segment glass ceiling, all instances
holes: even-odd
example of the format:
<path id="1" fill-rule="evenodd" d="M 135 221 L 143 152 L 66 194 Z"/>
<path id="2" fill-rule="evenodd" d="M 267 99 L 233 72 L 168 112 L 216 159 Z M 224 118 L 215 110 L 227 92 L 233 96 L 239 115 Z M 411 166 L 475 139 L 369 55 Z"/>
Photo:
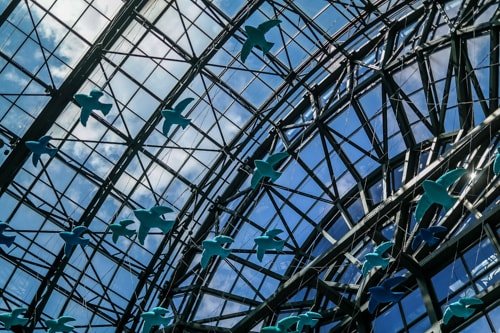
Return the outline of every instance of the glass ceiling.
<path id="1" fill-rule="evenodd" d="M 143 313 L 162 306 L 173 316 L 170 325 L 154 332 L 258 332 L 282 319 L 312 311 L 322 315 L 317 325 L 304 327 L 304 332 L 500 332 L 499 232 L 498 179 L 493 166 L 500 137 L 499 86 L 499 10 L 497 1 L 241 0 L 0 0 L 0 151 L 0 221 L 8 223 L 4 236 L 16 236 L 12 245 L 0 244 L 0 314 L 22 307 L 27 324 L 10 328 L 15 332 L 47 332 L 47 319 L 72 316 L 74 332 L 143 332 Z M 434 204 L 418 222 L 414 212 L 423 192 L 422 184 L 458 167 L 469 172 L 449 189 L 459 202 L 449 211 Z M 153 227 L 142 246 L 136 236 L 114 238 L 109 225 L 128 218 L 135 222 L 128 228 L 135 230 L 141 225 L 133 211 L 164 205 L 174 210 L 161 216 L 176 223 L 167 235 Z M 282 22 L 264 34 L 267 41 L 274 43 L 268 55 L 255 46 L 244 63 L 240 56 L 250 25 L 255 27 L 274 18 Z M 368 310 L 371 288 L 396 275 L 406 280 L 394 290 L 403 293 L 399 301 L 382 303 L 373 314 Z M 73 96 L 88 93 L 96 87 L 104 92 L 99 102 L 113 104 L 108 115 L 93 111 L 85 127 L 80 120 L 81 106 Z M 204 242 L 222 234 L 233 238 L 228 258 L 212 257 L 206 269 L 200 266 Z M 273 182 L 267 176 L 252 189 L 256 161 L 286 151 L 290 155 L 273 166 L 283 174 Z M 463 296 L 482 299 L 473 316 L 442 323 L 448 306 Z M 366 255 L 388 240 L 392 242 L 389 267 L 361 274 Z M 162 110 L 171 109 L 184 98 L 194 99 L 181 114 L 192 121 L 184 128 L 174 124 L 164 136 Z M 282 229 L 283 250 L 268 250 L 260 262 L 255 238 L 272 229 Z M 435 247 L 411 245 L 420 229 L 435 225 L 447 227 Z M 80 226 L 89 228 L 81 237 L 89 239 L 88 245 L 75 247 L 71 255 L 65 255 L 65 242 L 59 233 Z M 55 156 L 42 155 L 36 167 L 26 143 L 50 135 L 49 147 L 57 149 Z"/>

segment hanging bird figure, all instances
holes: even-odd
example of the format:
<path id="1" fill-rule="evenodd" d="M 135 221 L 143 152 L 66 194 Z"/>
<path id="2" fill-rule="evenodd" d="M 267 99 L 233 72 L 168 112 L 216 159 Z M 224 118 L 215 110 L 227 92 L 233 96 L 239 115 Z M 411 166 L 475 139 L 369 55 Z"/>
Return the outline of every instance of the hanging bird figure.
<path id="1" fill-rule="evenodd" d="M 434 235 L 436 234 L 443 233 L 449 230 L 443 226 L 432 226 L 428 228 L 420 228 L 414 238 L 412 242 L 412 250 L 416 250 L 421 243 L 424 242 L 431 247 L 438 243 L 441 240 Z"/>
<path id="2" fill-rule="evenodd" d="M 468 306 L 473 305 L 483 304 L 483 301 L 481 299 L 473 297 L 461 297 L 458 301 L 451 303 L 445 311 L 443 318 L 443 323 L 446 325 L 453 316 L 460 317 L 466 319 L 472 315 L 476 310 Z"/>
<path id="3" fill-rule="evenodd" d="M 10 225 L 4 222 L 0 222 L 0 244 L 3 244 L 9 247 L 12 245 L 16 237 L 17 236 L 7 236 L 3 234 L 3 231 Z"/>
<path id="4" fill-rule="evenodd" d="M 143 318 L 144 322 L 142 333 L 150 333 L 152 326 L 162 326 L 167 327 L 170 323 L 173 317 L 174 316 L 163 316 L 170 312 L 166 309 L 161 307 L 155 307 L 150 311 L 141 313 L 141 317 Z"/>
<path id="5" fill-rule="evenodd" d="M 290 328 L 291 327 L 298 322 L 299 322 L 300 318 L 297 316 L 289 316 L 282 319 L 277 322 L 276 326 L 272 326 L 264 327 L 261 329 L 261 333 L 287 333 Z M 301 332 L 299 331 L 294 331 L 297 332 Z"/>
<path id="6" fill-rule="evenodd" d="M 144 244 L 145 239 L 149 232 L 151 228 L 159 228 L 163 234 L 167 234 L 172 228 L 175 223 L 175 220 L 165 220 L 161 218 L 161 215 L 172 212 L 174 211 L 170 207 L 162 206 L 155 206 L 148 210 L 144 209 L 139 209 L 134 211 L 135 215 L 140 222 L 140 226 L 138 232 L 138 239 L 141 245 L 145 245 Z"/>
<path id="7" fill-rule="evenodd" d="M 51 148 L 47 147 L 48 144 L 52 137 L 48 135 L 46 135 L 41 137 L 38 141 L 26 141 L 25 144 L 27 147 L 32 153 L 32 162 L 35 167 L 37 166 L 38 162 L 39 161 L 42 154 L 47 154 L 52 157 L 54 157 L 57 151 L 57 149 L 55 148 Z"/>
<path id="8" fill-rule="evenodd" d="M 88 230 L 85 226 L 77 226 L 71 232 L 65 231 L 60 232 L 60 236 L 62 237 L 66 244 L 64 250 L 65 256 L 69 257 L 73 250 L 75 246 L 79 245 L 83 248 L 89 243 L 89 239 L 80 237 L 84 232 Z"/>
<path id="9" fill-rule="evenodd" d="M 75 321 L 76 319 L 70 316 L 62 316 L 56 319 L 49 319 L 45 320 L 46 325 L 50 329 L 48 329 L 47 333 L 66 332 L 71 332 L 74 328 L 73 326 L 65 324 L 71 321 Z"/>
<path id="10" fill-rule="evenodd" d="M 253 47 L 256 47 L 262 50 L 264 55 L 268 54 L 270 50 L 274 45 L 274 43 L 268 42 L 265 37 L 265 34 L 272 28 L 280 24 L 282 22 L 277 19 L 273 19 L 262 23 L 256 28 L 252 26 L 245 26 L 245 31 L 248 39 L 244 42 L 241 53 L 241 59 L 244 64 Z"/>
<path id="11" fill-rule="evenodd" d="M 209 262 L 210 258 L 215 255 L 219 256 L 223 259 L 227 258 L 231 252 L 231 249 L 227 249 L 222 247 L 222 245 L 235 242 L 232 237 L 222 235 L 218 235 L 212 240 L 204 240 L 202 243 L 203 250 L 200 264 L 203 269 L 207 267 Z"/>
<path id="12" fill-rule="evenodd" d="M 378 286 L 369 288 L 370 296 L 368 307 L 369 313 L 374 313 L 377 306 L 382 303 L 392 303 L 397 302 L 404 296 L 405 292 L 394 292 L 390 290 L 407 279 L 401 276 L 386 279 Z"/>
<path id="13" fill-rule="evenodd" d="M 195 99 L 191 98 L 186 98 L 175 105 L 173 109 L 162 110 L 161 113 L 164 119 L 163 128 L 163 134 L 168 137 L 168 133 L 170 129 L 171 125 L 180 125 L 184 130 L 190 123 L 192 119 L 187 119 L 180 114 L 185 110 L 185 108 Z"/>
<path id="14" fill-rule="evenodd" d="M 381 244 L 374 249 L 374 252 L 365 255 L 365 261 L 362 267 L 362 272 L 363 276 L 366 276 L 368 272 L 372 269 L 376 267 L 382 267 L 382 269 L 386 269 L 389 263 L 390 259 L 382 256 L 388 249 L 394 245 L 395 242 L 389 241 Z"/>
<path id="15" fill-rule="evenodd" d="M 312 328 L 318 323 L 319 319 L 323 318 L 321 314 L 311 311 L 309 311 L 304 314 L 300 314 L 298 315 L 299 319 L 299 321 L 297 324 L 297 328 L 296 332 L 297 332 L 301 333 L 304 326 L 309 326 Z"/>
<path id="16" fill-rule="evenodd" d="M 271 183 L 275 181 L 281 176 L 281 172 L 276 171 L 273 169 L 278 163 L 290 155 L 287 151 L 281 152 L 270 155 L 266 160 L 255 160 L 254 162 L 256 167 L 253 174 L 251 181 L 251 185 L 252 189 L 255 189 L 262 178 L 267 177 L 271 178 Z"/>
<path id="17" fill-rule="evenodd" d="M 1 313 L 0 316 L 0 322 L 3 322 L 4 326 L 5 329 L 9 330 L 13 326 L 22 326 L 26 325 L 29 320 L 30 319 L 26 318 L 19 317 L 20 315 L 28 310 L 27 308 L 23 308 L 19 307 L 20 308 L 14 308 L 12 312 L 8 313 Z"/>
<path id="18" fill-rule="evenodd" d="M 500 173 L 500 146 L 498 147 L 497 148 L 497 155 L 496 153 L 495 159 L 493 165 L 493 170 L 495 175 L 499 175 Z"/>
<path id="19" fill-rule="evenodd" d="M 112 104 L 99 102 L 99 98 L 103 96 L 103 92 L 97 88 L 95 88 L 90 91 L 89 95 L 83 94 L 78 94 L 74 95 L 75 100 L 81 107 L 80 120 L 83 126 L 86 126 L 88 120 L 93 110 L 97 110 L 102 112 L 105 117 L 110 111 L 112 107 Z"/>
<path id="20" fill-rule="evenodd" d="M 443 206 L 445 210 L 449 210 L 456 203 L 457 199 L 456 197 L 452 197 L 448 192 L 448 188 L 456 182 L 461 177 L 468 172 L 466 169 L 458 168 L 457 169 L 451 170 L 442 175 L 437 181 L 427 180 L 423 181 L 422 186 L 424 188 L 424 192 L 417 204 L 415 211 L 415 218 L 418 223 L 422 219 L 426 211 L 430 208 L 432 204 L 439 204 Z"/>
<path id="21" fill-rule="evenodd" d="M 110 224 L 109 227 L 111 229 L 113 236 L 112 234 L 112 239 L 115 244 L 120 236 L 130 237 L 134 235 L 135 234 L 135 230 L 127 229 L 127 226 L 135 223 L 134 220 L 130 219 L 124 219 L 117 222 L 119 223 Z"/>
<path id="22" fill-rule="evenodd" d="M 254 240 L 257 245 L 257 257 L 259 261 L 262 261 L 265 251 L 273 249 L 277 251 L 281 251 L 284 245 L 285 240 L 278 240 L 274 238 L 278 235 L 284 231 L 280 229 L 271 229 L 266 232 L 265 235 L 256 237 L 255 236 Z"/>

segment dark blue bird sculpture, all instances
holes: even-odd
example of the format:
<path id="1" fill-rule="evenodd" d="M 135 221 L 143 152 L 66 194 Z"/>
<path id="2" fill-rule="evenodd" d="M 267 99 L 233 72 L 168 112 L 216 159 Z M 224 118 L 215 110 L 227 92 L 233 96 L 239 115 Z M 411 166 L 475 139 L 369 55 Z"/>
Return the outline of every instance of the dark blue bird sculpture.
<path id="1" fill-rule="evenodd" d="M 109 227 L 112 232 L 112 239 L 115 244 L 120 236 L 130 237 L 134 235 L 135 234 L 135 230 L 127 229 L 127 226 L 135 223 L 134 220 L 130 219 L 124 219 L 117 222 L 119 223 L 110 224 Z"/>
<path id="2" fill-rule="evenodd" d="M 185 108 L 195 99 L 191 98 L 186 98 L 175 105 L 173 109 L 162 110 L 161 113 L 164 119 L 163 128 L 163 134 L 168 137 L 168 133 L 172 125 L 180 125 L 184 130 L 190 123 L 192 119 L 187 119 L 180 114 L 185 110 Z"/>
<path id="3" fill-rule="evenodd" d="M 97 110 L 102 112 L 105 117 L 110 111 L 112 107 L 112 104 L 99 102 L 99 98 L 103 96 L 103 92 L 97 88 L 95 88 L 90 91 L 89 95 L 83 94 L 77 94 L 73 96 L 77 102 L 81 107 L 81 111 L 80 120 L 83 126 L 86 126 L 88 120 L 93 110 Z"/>
<path id="4" fill-rule="evenodd" d="M 268 42 L 265 37 L 265 34 L 272 28 L 280 24 L 282 22 L 278 19 L 269 20 L 264 22 L 257 27 L 249 26 L 245 26 L 245 31 L 248 39 L 244 42 L 243 47 L 241 53 L 241 59 L 244 64 L 253 47 L 256 47 L 263 51 L 263 55 L 268 54 L 270 50 L 274 45 L 274 43 Z"/>
<path id="5" fill-rule="evenodd" d="M 281 172 L 275 171 L 274 168 L 278 163 L 289 156 L 289 153 L 285 151 L 286 152 L 281 152 L 270 155 L 266 160 L 255 160 L 254 162 L 256 167 L 254 170 L 253 175 L 251 181 L 251 185 L 252 189 L 255 189 L 262 178 L 267 177 L 271 178 L 271 183 L 275 181 L 281 176 Z"/>
<path id="6" fill-rule="evenodd" d="M 26 141 L 26 145 L 28 149 L 32 152 L 32 162 L 35 167 L 37 166 L 38 162 L 39 161 L 42 154 L 47 154 L 51 156 L 52 157 L 56 155 L 57 149 L 55 148 L 51 148 L 47 147 L 48 144 L 52 137 L 48 135 L 46 135 L 41 137 L 38 141 Z"/>
<path id="7" fill-rule="evenodd" d="M 173 212 L 173 211 L 170 207 L 162 206 L 155 206 L 148 210 L 146 209 L 139 209 L 134 211 L 135 216 L 140 220 L 140 226 L 138 230 L 138 239 L 141 245 L 145 245 L 144 244 L 145 239 L 149 232 L 151 228 L 157 228 L 161 230 L 163 234 L 167 234 L 172 228 L 175 223 L 175 220 L 165 220 L 161 218 L 161 215 Z"/>
<path id="8" fill-rule="evenodd" d="M 163 316 L 170 312 L 166 309 L 161 307 L 156 307 L 150 310 L 152 311 L 142 312 L 141 317 L 143 318 L 144 322 L 142 333 L 150 333 L 152 326 L 162 326 L 167 327 L 170 323 L 173 317 L 174 316 Z"/>
<path id="9" fill-rule="evenodd" d="M 407 279 L 405 277 L 399 276 L 386 279 L 378 286 L 373 287 L 369 288 L 370 296 L 368 305 L 368 309 L 370 313 L 374 313 L 377 306 L 382 303 L 390 303 L 397 302 L 404 296 L 404 292 L 394 292 L 390 290 Z"/>
<path id="10" fill-rule="evenodd" d="M 4 230 L 10 226 L 6 223 L 2 222 L 0 222 L 0 244 L 7 245 L 5 246 L 10 247 L 13 243 L 16 237 L 17 236 L 7 236 L 3 234 Z"/>
<path id="11" fill-rule="evenodd" d="M 301 319 L 297 316 L 288 316 L 278 321 L 276 325 L 274 326 L 270 326 L 264 327 L 261 329 L 261 333 L 287 333 L 290 328 L 300 320 Z M 299 331 L 294 331 L 297 332 Z"/>
<path id="12" fill-rule="evenodd" d="M 426 180 L 421 184 L 424 189 L 424 192 L 417 204 L 415 211 L 415 218 L 417 222 L 420 222 L 426 212 L 432 204 L 440 204 L 447 210 L 453 206 L 457 200 L 457 198 L 451 196 L 448 192 L 448 188 L 452 185 L 468 171 L 462 168 L 458 168 L 447 172 L 436 181 Z"/>
<path id="13" fill-rule="evenodd" d="M 84 232 L 88 230 L 85 226 L 77 226 L 71 232 L 65 231 L 60 232 L 60 236 L 62 237 L 65 242 L 64 252 L 66 256 L 70 256 L 75 246 L 79 245 L 83 248 L 89 243 L 89 239 L 80 237 Z"/>
<path id="14" fill-rule="evenodd" d="M 498 147 L 497 148 L 497 152 L 493 165 L 493 170 L 495 175 L 496 175 L 500 174 L 500 146 Z"/>
<path id="15" fill-rule="evenodd" d="M 278 240 L 274 238 L 278 235 L 284 231 L 280 229 L 271 229 L 266 232 L 265 235 L 256 237 L 255 236 L 254 240 L 257 245 L 257 257 L 259 261 L 262 261 L 264 255 L 267 250 L 273 249 L 277 251 L 281 251 L 284 245 L 285 240 Z"/>
<path id="16" fill-rule="evenodd" d="M 393 246 L 394 243 L 390 241 L 381 244 L 374 249 L 374 252 L 365 255 L 365 261 L 362 267 L 362 272 L 363 276 L 366 276 L 368 272 L 372 269 L 376 267 L 382 267 L 382 269 L 386 269 L 389 263 L 390 259 L 388 258 L 384 258 L 383 255 L 389 248 Z"/>
<path id="17" fill-rule="evenodd" d="M 298 314 L 299 320 L 297 324 L 297 328 L 296 332 L 301 333 L 304 326 L 309 326 L 312 328 L 318 323 L 319 319 L 323 318 L 321 314 L 311 311 L 309 311 L 304 314 Z"/>
<path id="18" fill-rule="evenodd" d="M 3 322 L 4 326 L 5 329 L 10 330 L 12 326 L 22 326 L 26 325 L 29 320 L 28 318 L 24 318 L 20 317 L 18 317 L 29 309 L 20 307 L 19 308 L 15 308 L 12 312 L 8 313 L 1 313 L 0 316 L 0 322 Z"/>
<path id="19" fill-rule="evenodd" d="M 483 304 L 483 302 L 481 299 L 473 297 L 461 297 L 458 301 L 451 303 L 445 311 L 443 318 L 443 323 L 446 325 L 453 316 L 460 317 L 466 319 L 472 315 L 475 311 L 475 309 L 468 306 L 472 305 L 476 305 Z"/>
<path id="20" fill-rule="evenodd" d="M 202 243 L 203 250 L 200 264 L 203 269 L 207 267 L 210 259 L 213 256 L 219 256 L 223 259 L 227 258 L 231 252 L 231 249 L 221 247 L 225 244 L 232 243 L 235 241 L 231 237 L 222 235 L 218 235 L 211 240 L 204 240 Z"/>
<path id="21" fill-rule="evenodd" d="M 49 319 L 45 320 L 45 322 L 48 328 L 49 328 L 47 332 L 48 333 L 65 332 L 69 332 L 73 331 L 74 327 L 70 325 L 66 324 L 67 323 L 71 321 L 75 321 L 76 319 L 70 316 L 62 316 L 56 319 Z"/>
<path id="22" fill-rule="evenodd" d="M 428 228 L 420 228 L 414 238 L 412 242 L 412 250 L 416 250 L 421 243 L 424 242 L 431 247 L 438 243 L 441 240 L 434 234 L 445 233 L 448 229 L 443 226 L 432 226 Z"/>

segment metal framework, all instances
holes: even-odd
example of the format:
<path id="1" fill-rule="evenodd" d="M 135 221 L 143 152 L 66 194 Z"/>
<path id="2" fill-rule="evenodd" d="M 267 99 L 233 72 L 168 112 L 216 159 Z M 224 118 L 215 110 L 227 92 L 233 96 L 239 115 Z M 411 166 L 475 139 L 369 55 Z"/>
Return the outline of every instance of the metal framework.
<path id="1" fill-rule="evenodd" d="M 161 305 L 175 316 L 170 326 L 154 330 L 165 332 L 257 332 L 287 316 L 314 310 L 324 316 L 314 328 L 306 327 L 304 332 L 423 332 L 496 331 L 500 326 L 498 256 L 500 252 L 498 199 L 500 188 L 492 167 L 500 140 L 499 81 L 499 10 L 497 1 L 478 0 L 430 1 L 172 0 L 17 0 L 0 2 L 0 148 L 0 220 L 10 224 L 4 233 L 17 236 L 13 246 L 0 245 L 0 313 L 24 306 L 28 324 L 11 328 L 16 332 L 46 332 L 46 319 L 67 315 L 75 317 L 75 332 L 139 332 L 143 323 L 141 313 Z M 109 223 L 134 217 L 133 210 L 158 205 L 173 207 L 176 224 L 167 236 L 153 230 L 141 246 L 134 236 L 112 243 Z M 434 204 L 418 224 L 413 214 L 425 179 L 436 179 L 446 171 L 460 167 L 470 171 L 451 190 L 459 202 L 447 212 Z M 276 18 L 282 22 L 265 35 L 274 45 L 267 56 L 255 47 L 244 64 L 240 58 L 246 27 Z M 369 288 L 396 274 L 408 278 L 397 290 L 406 294 L 398 303 L 381 304 L 373 315 L 368 312 Z M 92 113 L 86 128 L 79 122 L 80 110 L 73 96 L 96 87 L 104 91 L 103 101 L 114 104 L 110 114 Z M 255 161 L 284 150 L 291 155 L 276 167 L 283 175 L 273 183 L 266 179 L 254 190 L 250 185 Z M 199 265 L 203 241 L 220 234 L 235 238 L 228 259 L 213 258 L 205 270 Z M 184 114 L 192 120 L 186 129 L 172 127 L 169 137 L 163 136 L 161 111 L 188 97 L 195 98 Z M 360 270 L 365 254 L 388 239 L 394 241 L 387 270 L 375 270 L 364 278 Z M 455 318 L 444 326 L 441 319 L 447 305 L 463 296 L 477 296 L 484 302 L 469 319 Z M 259 263 L 253 238 L 272 228 L 282 229 L 285 246 L 281 252 L 269 251 Z M 77 226 L 88 226 L 89 245 L 66 257 L 59 233 Z M 436 248 L 422 246 L 413 252 L 411 242 L 419 228 L 443 225 L 449 229 Z M 25 142 L 50 134 L 50 146 L 59 150 L 52 159 L 44 155 L 36 168 Z"/>

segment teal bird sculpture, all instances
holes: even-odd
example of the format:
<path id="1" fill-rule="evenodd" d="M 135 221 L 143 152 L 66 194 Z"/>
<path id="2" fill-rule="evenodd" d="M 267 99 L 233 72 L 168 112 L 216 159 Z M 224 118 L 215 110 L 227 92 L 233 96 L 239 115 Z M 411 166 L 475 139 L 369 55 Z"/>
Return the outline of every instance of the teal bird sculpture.
<path id="1" fill-rule="evenodd" d="M 127 229 L 127 226 L 135 223 L 134 220 L 130 219 L 124 219 L 117 222 L 119 223 L 110 224 L 109 227 L 112 232 L 112 239 L 115 244 L 120 236 L 130 237 L 134 235 L 135 234 L 135 230 Z"/>
<path id="2" fill-rule="evenodd" d="M 263 51 L 263 55 L 268 54 L 270 50 L 274 45 L 274 43 L 268 42 L 265 37 L 265 34 L 272 28 L 280 24 L 282 22 L 278 19 L 269 20 L 264 22 L 257 27 L 249 26 L 245 26 L 245 31 L 248 39 L 244 42 L 243 47 L 241 53 L 241 60 L 244 64 L 253 47 L 256 47 Z"/>
<path id="3" fill-rule="evenodd" d="M 168 137 L 168 133 L 172 125 L 180 125 L 184 130 L 190 123 L 192 119 L 187 119 L 180 114 L 185 110 L 185 108 L 195 99 L 191 98 L 186 98 L 175 105 L 173 109 L 162 110 L 161 113 L 164 119 L 163 128 L 163 134 Z"/>
<path id="4" fill-rule="evenodd" d="M 276 325 L 274 326 L 270 326 L 264 327 L 261 329 L 261 333 L 287 333 L 290 328 L 300 320 L 301 319 L 297 316 L 288 316 L 278 321 Z M 299 331 L 294 331 L 297 332 L 301 332 Z"/>
<path id="5" fill-rule="evenodd" d="M 25 144 L 27 147 L 32 153 L 32 162 L 35 167 L 37 166 L 38 162 L 39 161 L 42 154 L 47 154 L 52 157 L 57 153 L 57 149 L 55 148 L 51 148 L 47 147 L 48 144 L 52 137 L 48 135 L 46 135 L 41 137 L 38 141 L 26 141 Z"/>
<path id="6" fill-rule="evenodd" d="M 273 168 L 281 161 L 289 156 L 289 153 L 285 151 L 286 152 L 281 152 L 270 155 L 266 160 L 255 160 L 254 162 L 256 167 L 254 170 L 253 175 L 251 181 L 251 185 L 252 189 L 255 189 L 262 178 L 267 177 L 271 178 L 271 183 L 275 181 L 281 176 L 281 172 L 275 171 Z"/>
<path id="7" fill-rule="evenodd" d="M 8 330 L 10 330 L 12 326 L 22 326 L 26 325 L 29 319 L 28 318 L 24 318 L 18 317 L 22 314 L 27 311 L 27 308 L 23 308 L 19 307 L 20 308 L 14 308 L 12 312 L 8 313 L 1 313 L 0 316 L 0 322 L 4 323 L 4 328 Z"/>
<path id="8" fill-rule="evenodd" d="M 285 240 L 278 240 L 274 238 L 278 235 L 284 231 L 280 229 L 271 229 L 266 232 L 265 235 L 256 237 L 255 236 L 254 240 L 257 245 L 257 257 L 259 261 L 262 261 L 264 255 L 267 250 L 273 249 L 277 251 L 281 251 L 284 245 Z"/>
<path id="9" fill-rule="evenodd" d="M 136 216 L 140 223 L 140 226 L 138 230 L 138 239 L 141 245 L 145 245 L 144 244 L 145 239 L 149 232 L 151 228 L 157 228 L 161 230 L 163 234 L 167 234 L 172 228 L 175 223 L 175 220 L 165 220 L 161 218 L 161 215 L 173 212 L 173 211 L 170 207 L 162 206 L 155 206 L 148 210 L 144 209 L 139 209 L 134 211 L 135 216 Z"/>
<path id="10" fill-rule="evenodd" d="M 299 333 L 301 333 L 304 326 L 310 326 L 312 329 L 319 321 L 319 319 L 323 318 L 321 314 L 311 311 L 309 311 L 304 314 L 298 314 L 299 320 L 297 324 L 297 330 L 295 330 Z"/>
<path id="11" fill-rule="evenodd" d="M 86 126 L 88 120 L 93 110 L 101 111 L 105 117 L 110 111 L 112 107 L 112 104 L 99 102 L 99 98 L 103 96 L 103 92 L 97 88 L 95 88 L 90 91 L 89 95 L 83 94 L 78 94 L 74 95 L 75 100 L 81 107 L 80 120 L 83 126 Z"/>
<path id="12" fill-rule="evenodd" d="M 394 245 L 394 243 L 390 241 L 381 244 L 374 249 L 374 252 L 365 255 L 365 261 L 362 267 L 362 272 L 363 276 L 366 276 L 368 272 L 372 269 L 376 267 L 382 267 L 382 269 L 386 269 L 389 263 L 390 258 L 384 258 L 383 255 L 388 249 Z"/>
<path id="13" fill-rule="evenodd" d="M 416 250 L 421 243 L 424 242 L 429 246 L 433 246 L 439 242 L 440 238 L 436 237 L 435 234 L 443 233 L 449 230 L 443 226 L 432 226 L 428 228 L 420 228 L 414 238 L 412 242 L 412 250 Z"/>
<path id="14" fill-rule="evenodd" d="M 500 174 L 500 146 L 498 147 L 497 148 L 497 152 L 493 165 L 493 170 L 495 175 L 496 175 Z"/>
<path id="15" fill-rule="evenodd" d="M 72 326 L 65 323 L 67 323 L 71 321 L 75 321 L 76 319 L 70 316 L 62 316 L 56 319 L 51 319 L 45 320 L 46 325 L 50 329 L 48 329 L 47 333 L 66 332 L 70 332 L 75 328 Z"/>
<path id="16" fill-rule="evenodd" d="M 448 188 L 452 185 L 465 174 L 467 173 L 467 169 L 459 168 L 447 172 L 436 181 L 426 180 L 421 184 L 424 189 L 424 192 L 417 204 L 415 211 L 415 218 L 417 222 L 420 222 L 426 212 L 432 204 L 440 204 L 447 210 L 453 206 L 457 200 L 457 198 L 451 196 L 448 192 Z"/>
<path id="17" fill-rule="evenodd" d="M 144 322 L 142 333 L 149 333 L 152 327 L 157 326 L 162 326 L 167 327 L 170 323 L 173 317 L 174 316 L 163 316 L 170 312 L 166 309 L 161 307 L 155 307 L 150 311 L 141 313 L 141 317 L 143 318 Z"/>
<path id="18" fill-rule="evenodd" d="M 3 234 L 4 230 L 9 226 L 8 224 L 4 222 L 0 222 L 0 244 L 7 245 L 5 246 L 10 247 L 13 243 L 16 237 L 17 236 L 8 236 Z"/>
<path id="19" fill-rule="evenodd" d="M 225 244 L 232 243 L 235 241 L 231 237 L 222 235 L 218 235 L 212 240 L 204 240 L 202 243 L 203 250 L 200 264 L 203 269 L 207 267 L 210 259 L 213 256 L 219 256 L 224 259 L 228 257 L 232 250 L 221 247 Z"/>
<path id="20" fill-rule="evenodd" d="M 475 309 L 468 306 L 472 305 L 476 305 L 483 304 L 483 302 L 481 299 L 473 297 L 461 297 L 458 301 L 451 303 L 445 311 L 443 318 L 443 323 L 446 325 L 453 316 L 460 317 L 466 319 L 472 315 L 475 311 Z"/>
<path id="21" fill-rule="evenodd" d="M 89 243 L 89 239 L 81 237 L 80 236 L 88 230 L 85 226 L 77 226 L 71 232 L 65 231 L 60 232 L 60 236 L 65 242 L 65 246 L 64 250 L 65 256 L 69 257 L 73 250 L 75 246 L 79 245 L 83 248 Z"/>
<path id="22" fill-rule="evenodd" d="M 401 276 L 386 279 L 378 286 L 373 287 L 369 288 L 370 296 L 368 305 L 368 309 L 370 313 L 374 313 L 377 306 L 382 303 L 390 303 L 397 302 L 404 296 L 404 292 L 393 292 L 392 289 L 407 279 Z"/>

